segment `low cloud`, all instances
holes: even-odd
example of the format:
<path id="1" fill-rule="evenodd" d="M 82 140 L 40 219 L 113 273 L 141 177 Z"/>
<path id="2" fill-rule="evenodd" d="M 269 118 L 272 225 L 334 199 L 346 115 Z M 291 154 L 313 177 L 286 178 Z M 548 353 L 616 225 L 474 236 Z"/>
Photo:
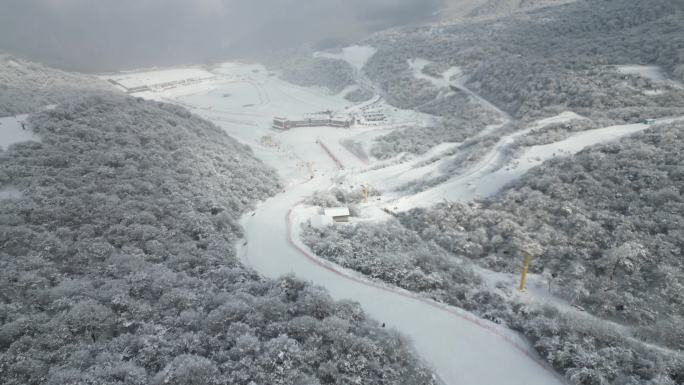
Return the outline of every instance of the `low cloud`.
<path id="1" fill-rule="evenodd" d="M 443 0 L 172 0 L 1 0 L 0 5 L 0 49 L 25 55 L 32 59 L 69 69 L 100 71 L 156 65 L 207 62 L 227 58 L 261 53 L 270 50 L 297 46 L 305 43 L 314 44 L 326 41 L 344 42 L 353 41 L 379 29 L 429 19 Z"/>

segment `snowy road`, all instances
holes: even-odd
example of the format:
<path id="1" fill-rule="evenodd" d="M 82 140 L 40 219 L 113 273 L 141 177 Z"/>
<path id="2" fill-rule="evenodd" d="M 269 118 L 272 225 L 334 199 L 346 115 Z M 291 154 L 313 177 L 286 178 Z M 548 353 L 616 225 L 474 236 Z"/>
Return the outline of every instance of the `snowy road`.
<path id="1" fill-rule="evenodd" d="M 306 248 L 297 241 L 298 217 L 289 218 L 291 209 L 300 201 L 315 191 L 326 189 L 331 182 L 325 177 L 318 177 L 306 183 L 294 186 L 283 193 L 261 204 L 253 215 L 243 217 L 242 225 L 245 229 L 247 245 L 240 248 L 239 253 L 243 261 L 264 275 L 273 278 L 292 273 L 301 278 L 325 287 L 335 299 L 350 299 L 358 302 L 370 316 L 410 337 L 417 352 L 446 384 L 483 385 L 498 384 L 517 385 L 550 385 L 563 383 L 555 374 L 539 361 L 529 347 L 513 333 L 492 323 L 480 319 L 464 311 L 438 304 L 403 291 L 368 282 L 353 273 L 323 262 L 306 252 Z"/>

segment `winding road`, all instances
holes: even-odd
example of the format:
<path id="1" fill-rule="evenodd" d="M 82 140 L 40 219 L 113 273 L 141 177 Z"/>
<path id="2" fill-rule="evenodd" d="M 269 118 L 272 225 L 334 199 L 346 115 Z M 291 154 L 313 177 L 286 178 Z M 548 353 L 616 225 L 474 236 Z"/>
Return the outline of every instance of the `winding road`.
<path id="1" fill-rule="evenodd" d="M 320 260 L 298 241 L 299 219 L 295 206 L 315 191 L 327 189 L 330 185 L 330 177 L 318 176 L 306 182 L 293 185 L 282 193 L 260 204 L 252 215 L 242 217 L 242 224 L 245 230 L 246 244 L 239 246 L 239 254 L 244 263 L 266 276 L 274 278 L 291 273 L 303 279 L 325 287 L 335 300 L 348 299 L 357 301 L 370 316 L 408 336 L 421 359 L 425 361 L 445 384 L 454 385 L 502 384 L 511 385 L 551 385 L 564 383 L 557 374 L 548 368 L 518 335 L 500 326 L 478 318 L 463 310 L 443 305 L 402 290 L 369 281 L 354 273 Z M 336 163 L 330 162 L 331 168 Z"/>

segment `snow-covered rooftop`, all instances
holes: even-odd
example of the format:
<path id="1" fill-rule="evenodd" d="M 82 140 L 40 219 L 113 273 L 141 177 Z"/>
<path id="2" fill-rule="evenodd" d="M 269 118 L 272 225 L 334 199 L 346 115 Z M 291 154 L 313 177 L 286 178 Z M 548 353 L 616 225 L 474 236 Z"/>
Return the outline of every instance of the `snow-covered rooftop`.
<path id="1" fill-rule="evenodd" d="M 348 208 L 346 207 L 338 207 L 334 208 L 326 208 L 324 211 L 325 216 L 332 217 L 346 216 L 350 216 L 350 212 Z"/>

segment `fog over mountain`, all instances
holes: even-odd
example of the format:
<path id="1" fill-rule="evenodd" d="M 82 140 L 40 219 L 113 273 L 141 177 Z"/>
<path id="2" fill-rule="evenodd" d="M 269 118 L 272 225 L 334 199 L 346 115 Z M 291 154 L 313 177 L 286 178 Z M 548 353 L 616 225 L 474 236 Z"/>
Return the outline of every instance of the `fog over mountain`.
<path id="1" fill-rule="evenodd" d="M 228 0 L 131 0 L 109 1 L 69 0 L 3 0 L 3 10 L 0 14 L 0 49 L 27 56 L 31 59 L 68 69 L 84 71 L 101 71 L 157 65 L 203 62 L 262 53 L 275 48 L 294 47 L 302 44 L 323 45 L 350 42 L 378 29 L 430 19 L 443 0 L 352 0 L 348 1 L 324 0 L 262 0 L 250 1 Z"/>

